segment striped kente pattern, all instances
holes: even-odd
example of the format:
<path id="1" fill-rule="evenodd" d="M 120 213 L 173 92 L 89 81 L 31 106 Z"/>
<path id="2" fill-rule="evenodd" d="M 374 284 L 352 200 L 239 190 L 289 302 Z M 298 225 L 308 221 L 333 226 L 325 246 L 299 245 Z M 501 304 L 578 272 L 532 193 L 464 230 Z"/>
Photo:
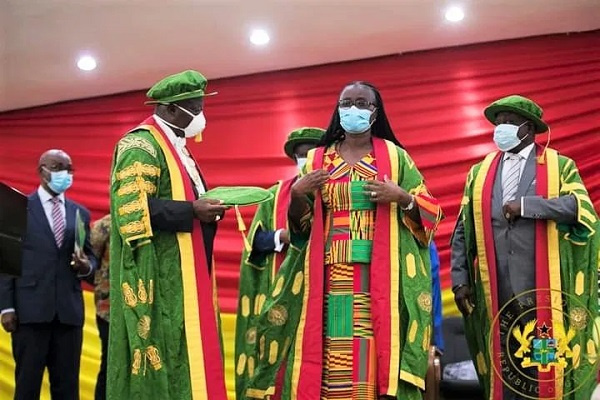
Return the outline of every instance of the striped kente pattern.
<path id="1" fill-rule="evenodd" d="M 353 166 L 348 165 L 332 147 L 325 152 L 324 165 L 331 177 L 322 190 L 322 196 L 325 207 L 325 266 L 325 282 L 323 371 L 321 390 L 321 400 L 376 400 L 376 357 L 371 316 L 371 302 L 369 278 L 372 242 L 374 235 L 375 206 L 364 192 L 364 183 L 376 178 L 377 171 L 375 160 L 369 153 Z"/>
<path id="2" fill-rule="evenodd" d="M 321 400 L 343 399 L 348 400 L 376 400 L 376 357 L 371 316 L 371 297 L 369 291 L 369 264 L 331 264 L 326 267 L 326 284 L 324 336 L 324 353 L 321 393 Z"/>
<path id="3" fill-rule="evenodd" d="M 369 263 L 374 233 L 375 210 L 376 206 L 365 193 L 364 186 L 369 180 L 375 180 L 377 172 L 376 161 L 371 154 L 367 154 L 353 166 L 346 163 L 337 152 L 335 147 L 330 147 L 324 154 L 324 167 L 329 173 L 330 177 L 327 183 L 322 187 L 322 196 L 325 207 L 325 225 L 326 245 L 325 264 L 342 263 Z"/>

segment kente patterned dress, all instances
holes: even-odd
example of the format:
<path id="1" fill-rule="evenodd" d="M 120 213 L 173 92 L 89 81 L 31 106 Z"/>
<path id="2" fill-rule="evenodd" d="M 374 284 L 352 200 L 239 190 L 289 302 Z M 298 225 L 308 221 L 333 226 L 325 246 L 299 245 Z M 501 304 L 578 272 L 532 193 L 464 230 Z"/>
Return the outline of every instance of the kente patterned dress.
<path id="1" fill-rule="evenodd" d="M 344 162 L 333 145 L 327 148 L 319 147 L 309 152 L 304 174 L 320 169 L 326 170 L 330 176 L 328 181 L 315 196 L 307 196 L 307 208 L 302 216 L 290 224 L 291 242 L 287 255 L 275 277 L 272 291 L 266 298 L 256 322 L 257 351 L 248 357 L 248 378 L 246 399 L 269 399 L 280 393 L 282 400 L 313 400 L 318 399 L 373 400 L 384 394 L 403 400 L 420 400 L 424 389 L 431 328 L 431 288 L 429 243 L 443 215 L 439 203 L 428 192 L 422 176 L 406 151 L 393 143 L 379 138 L 372 138 L 373 150 L 353 166 Z M 420 222 L 416 222 L 395 203 L 372 203 L 364 188 L 366 183 L 375 179 L 382 182 L 387 178 L 413 195 Z M 282 370 L 285 375 L 283 389 L 277 387 L 276 380 Z"/>
<path id="2" fill-rule="evenodd" d="M 375 205 L 364 193 L 363 185 L 368 181 L 375 179 L 377 174 L 376 160 L 370 153 L 366 155 L 353 166 L 345 162 L 335 148 L 331 147 L 325 154 L 324 166 L 331 176 L 322 189 L 325 220 L 325 282 L 323 370 L 321 399 L 343 399 L 366 400 L 376 399 L 376 369 L 375 346 L 371 318 L 371 301 L 369 275 L 372 242 L 374 234 Z"/>

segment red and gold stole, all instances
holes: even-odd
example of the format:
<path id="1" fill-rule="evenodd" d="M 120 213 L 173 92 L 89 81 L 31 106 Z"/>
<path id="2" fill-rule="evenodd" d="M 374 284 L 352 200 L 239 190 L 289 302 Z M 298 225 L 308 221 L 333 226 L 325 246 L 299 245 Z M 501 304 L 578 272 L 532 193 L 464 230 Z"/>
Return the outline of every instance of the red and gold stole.
<path id="1" fill-rule="evenodd" d="M 400 317 L 399 302 L 400 278 L 398 246 L 398 213 L 396 203 L 377 205 L 372 255 L 371 262 L 378 268 L 371 268 L 372 317 L 377 353 L 378 389 L 379 393 L 396 393 L 398 385 L 400 362 Z M 303 306 L 296 338 L 291 388 L 291 398 L 299 400 L 313 400 L 319 398 L 322 375 L 324 276 L 324 225 L 321 194 L 315 197 L 312 229 L 305 261 L 305 282 Z M 398 183 L 399 162 L 397 149 L 394 144 L 378 138 L 373 138 L 373 151 L 377 161 L 378 179 L 383 181 L 385 176 Z M 325 148 L 321 147 L 310 153 L 307 162 L 308 172 L 323 168 L 323 159 Z"/>
<path id="2" fill-rule="evenodd" d="M 490 358 L 492 365 L 490 375 L 491 383 L 490 400 L 503 400 L 503 390 L 499 323 L 496 318 L 499 312 L 497 282 L 496 258 L 492 226 L 492 196 L 494 183 L 502 152 L 490 153 L 484 160 L 480 170 L 475 179 L 473 193 L 473 207 L 479 267 L 491 329 L 490 342 Z M 562 325 L 563 312 L 561 293 L 559 244 L 556 222 L 537 219 L 536 226 L 535 260 L 536 276 L 536 315 L 539 326 L 545 323 L 551 326 Z M 557 151 L 550 149 L 543 150 L 542 146 L 536 146 L 536 194 L 546 199 L 559 197 L 560 178 Z M 556 365 L 551 371 L 545 372 L 538 371 L 539 391 L 539 398 L 562 398 L 563 388 L 563 369 Z"/>
<path id="3" fill-rule="evenodd" d="M 220 342 L 214 305 L 213 286 L 209 275 L 203 238 L 200 222 L 195 219 L 192 233 L 181 232 L 176 234 L 179 247 L 181 260 L 182 279 L 184 295 L 184 321 L 190 372 L 190 376 L 193 399 L 204 399 L 227 400 L 224 376 L 223 363 L 220 348 Z M 196 200 L 190 179 L 173 146 L 154 118 L 150 117 L 141 124 L 138 129 L 144 129 L 150 132 L 160 147 L 165 157 L 169 171 L 173 200 L 186 201 Z"/>
<path id="4" fill-rule="evenodd" d="M 288 211 L 290 200 L 291 188 L 296 179 L 295 176 L 294 178 L 279 182 L 274 201 L 275 205 L 273 212 L 273 222 L 272 226 L 273 230 L 288 229 Z M 285 252 L 278 252 L 273 259 L 273 263 L 271 269 L 271 279 L 273 280 L 285 257 Z"/>

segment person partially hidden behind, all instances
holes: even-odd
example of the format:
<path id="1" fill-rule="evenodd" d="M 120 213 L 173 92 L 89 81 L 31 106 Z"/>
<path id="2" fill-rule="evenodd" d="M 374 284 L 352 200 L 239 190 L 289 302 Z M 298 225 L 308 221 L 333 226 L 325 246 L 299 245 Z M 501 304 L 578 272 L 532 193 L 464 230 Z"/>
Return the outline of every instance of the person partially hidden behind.
<path id="1" fill-rule="evenodd" d="M 252 222 L 250 239 L 252 250 L 243 250 L 240 273 L 238 308 L 236 323 L 235 356 L 236 364 L 244 361 L 256 346 L 256 320 L 261 302 L 271 291 L 274 277 L 284 259 L 289 241 L 289 233 L 287 225 L 287 215 L 291 188 L 298 176 L 289 179 L 280 181 L 269 190 L 275 195 L 272 200 L 260 204 Z M 304 168 L 308 151 L 316 147 L 325 131 L 323 129 L 306 127 L 294 130 L 289 135 L 284 145 L 284 152 L 297 166 L 300 171 Z M 245 369 L 240 373 L 236 373 L 236 394 L 238 399 L 243 398 L 246 384 L 249 378 L 249 371 Z M 279 386 L 273 399 L 276 400 L 280 394 L 282 384 L 280 375 L 277 385 Z"/>
<path id="2" fill-rule="evenodd" d="M 40 185 L 36 191 L 28 196 L 27 229 L 23 244 L 22 267 L 22 276 L 18 278 L 0 277 L 0 300 L 1 320 L 3 328 L 12 334 L 12 349 L 16 365 L 15 374 L 15 400 L 26 400 L 39 399 L 44 370 L 48 368 L 52 400 L 79 400 L 79 376 L 84 314 L 81 279 L 92 281 L 97 263 L 89 242 L 89 228 L 90 214 L 84 207 L 66 198 L 64 193 L 71 186 L 73 179 L 73 168 L 70 156 L 62 150 L 49 150 L 43 154 L 39 160 L 38 170 Z M 85 226 L 85 244 L 81 252 L 75 253 L 76 214 L 78 209 Z"/>
<path id="3" fill-rule="evenodd" d="M 101 343 L 101 362 L 95 389 L 95 400 L 106 400 L 106 380 L 108 345 L 110 303 L 109 290 L 110 286 L 109 277 L 109 245 L 111 218 L 109 213 L 92 224 L 90 239 L 93 251 L 99 262 L 95 275 L 94 282 L 94 294 L 96 309 L 96 321 Z"/>

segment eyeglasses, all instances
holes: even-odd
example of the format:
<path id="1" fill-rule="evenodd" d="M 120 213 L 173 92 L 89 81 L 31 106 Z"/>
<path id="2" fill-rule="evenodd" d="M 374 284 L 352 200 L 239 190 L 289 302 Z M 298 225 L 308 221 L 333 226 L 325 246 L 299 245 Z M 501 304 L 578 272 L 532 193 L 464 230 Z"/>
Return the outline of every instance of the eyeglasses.
<path id="1" fill-rule="evenodd" d="M 42 165 L 42 167 L 51 172 L 58 172 L 64 170 L 65 170 L 71 174 L 75 173 L 75 169 L 70 165 L 66 166 L 62 165 L 58 164 L 60 165 L 49 165 L 51 166 Z"/>
<path id="2" fill-rule="evenodd" d="M 376 108 L 376 104 L 372 102 L 370 102 L 364 99 L 351 100 L 349 99 L 343 99 L 338 101 L 338 104 L 340 108 L 344 109 L 351 108 L 353 105 L 360 109 L 367 109 L 371 106 L 375 106 Z"/>
<path id="3" fill-rule="evenodd" d="M 192 109 L 188 109 L 180 106 L 176 104 L 174 104 L 175 106 L 187 114 L 193 117 L 199 114 L 203 111 L 203 107 L 202 106 Z"/>

